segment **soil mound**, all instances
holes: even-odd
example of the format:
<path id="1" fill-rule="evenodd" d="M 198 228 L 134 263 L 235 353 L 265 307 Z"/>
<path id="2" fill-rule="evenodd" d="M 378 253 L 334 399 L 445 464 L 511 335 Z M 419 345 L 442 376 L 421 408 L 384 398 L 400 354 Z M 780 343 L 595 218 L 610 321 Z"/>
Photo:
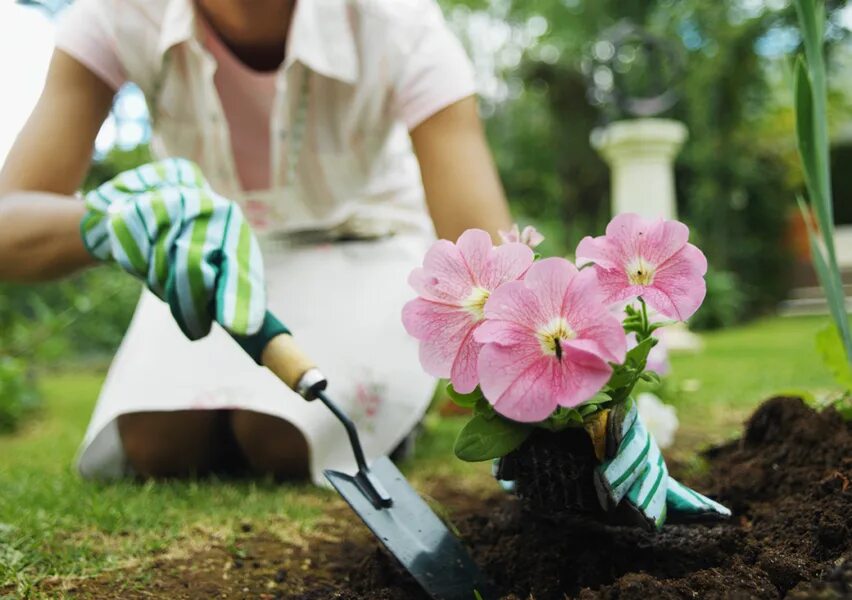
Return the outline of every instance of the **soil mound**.
<path id="1" fill-rule="evenodd" d="M 507 599 L 561 600 L 566 597 L 636 599 L 661 598 L 845 598 L 852 597 L 852 546 L 850 542 L 852 429 L 833 409 L 815 413 L 798 398 L 778 397 L 765 402 L 750 418 L 741 439 L 706 452 L 710 470 L 702 480 L 689 482 L 733 509 L 734 517 L 724 524 L 667 525 L 661 533 L 647 533 L 637 529 L 590 524 L 582 525 L 529 519 L 515 499 L 499 495 L 485 500 L 469 499 L 463 506 L 455 496 L 452 508 L 456 515 L 465 515 L 456 523 L 477 562 L 487 571 Z M 412 599 L 422 597 L 412 582 L 382 550 L 375 550 L 349 574 L 348 586 L 335 597 L 375 600 Z"/>

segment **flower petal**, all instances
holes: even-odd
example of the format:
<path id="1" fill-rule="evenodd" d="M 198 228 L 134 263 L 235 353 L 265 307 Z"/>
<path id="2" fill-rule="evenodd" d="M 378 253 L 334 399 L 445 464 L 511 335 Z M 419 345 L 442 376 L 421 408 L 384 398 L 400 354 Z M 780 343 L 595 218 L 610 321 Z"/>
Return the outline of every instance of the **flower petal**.
<path id="1" fill-rule="evenodd" d="M 557 372 L 560 376 L 559 384 L 555 396 L 556 401 L 560 406 L 575 407 L 592 398 L 608 381 L 612 372 L 611 368 L 595 351 L 589 340 L 573 340 L 563 344 L 563 356 L 560 364 L 562 368 Z"/>
<path id="2" fill-rule="evenodd" d="M 418 298 L 407 302 L 403 309 L 403 324 L 408 333 L 420 341 L 420 362 L 426 372 L 437 377 L 449 378 L 462 347 L 473 330 L 475 323 L 471 314 L 460 308 Z"/>
<path id="3" fill-rule="evenodd" d="M 529 339 L 535 337 L 535 332 L 528 327 L 515 322 L 498 320 L 486 320 L 481 322 L 480 326 L 475 330 L 475 337 L 476 341 L 483 344 L 492 343 L 503 345 L 511 345 L 524 343 Z"/>
<path id="4" fill-rule="evenodd" d="M 574 279 L 579 275 L 578 269 L 568 260 L 561 258 L 553 257 L 536 262 L 529 270 L 524 278 L 524 285 L 534 293 L 541 308 L 544 318 L 538 325 L 543 325 L 559 315 L 564 315 L 562 308 L 566 292 Z"/>
<path id="5" fill-rule="evenodd" d="M 476 324 L 468 330 L 458 349 L 450 374 L 450 379 L 455 390 L 460 393 L 466 394 L 474 391 L 478 384 L 477 367 L 478 357 L 483 345 L 475 340 L 475 333 L 480 324 Z"/>
<path id="6" fill-rule="evenodd" d="M 506 417 L 519 422 L 533 422 L 540 421 L 548 417 L 556 406 L 556 398 L 554 392 L 552 363 L 558 362 L 552 357 L 544 356 L 536 343 L 508 347 L 495 344 L 489 344 L 483 347 L 479 355 L 478 372 L 482 391 L 492 404 L 497 412 Z"/>
<path id="7" fill-rule="evenodd" d="M 503 283 L 516 280 L 523 276 L 534 262 L 534 253 L 530 247 L 520 243 L 510 243 L 495 247 L 490 254 L 489 259 L 483 270 L 476 274 L 481 286 L 492 291 Z"/>
<path id="8" fill-rule="evenodd" d="M 706 284 L 703 276 L 706 272 L 708 262 L 700 250 L 691 244 L 687 244 L 658 269 L 652 286 L 641 294 L 649 305 L 667 317 L 684 321 L 691 317 L 701 305 L 706 294 Z"/>
<path id="9" fill-rule="evenodd" d="M 533 330 L 550 320 L 556 313 L 551 314 L 544 311 L 535 293 L 529 289 L 524 281 L 513 281 L 503 284 L 493 291 L 485 305 L 484 310 L 486 321 L 506 321 L 518 324 L 528 329 Z"/>
<path id="10" fill-rule="evenodd" d="M 622 325 L 614 315 L 604 308 L 606 304 L 598 279 L 598 268 L 581 270 L 573 279 L 564 297 L 561 313 L 567 320 L 578 337 L 594 343 L 596 347 L 595 353 L 606 361 L 623 362 L 626 351 L 626 339 Z"/>
<path id="11" fill-rule="evenodd" d="M 686 245 L 689 235 L 689 228 L 681 222 L 661 219 L 654 222 L 646 222 L 642 228 L 637 231 L 638 239 L 638 250 L 640 255 L 653 266 L 658 267 L 668 260 Z"/>
<path id="12" fill-rule="evenodd" d="M 520 241 L 531 248 L 535 248 L 543 242 L 545 238 L 535 227 L 528 225 L 524 229 L 520 236 Z"/>
<path id="13" fill-rule="evenodd" d="M 587 236 L 580 241 L 575 252 L 575 259 L 578 266 L 583 266 L 587 264 L 592 263 L 602 268 L 609 269 L 618 269 L 622 267 L 624 262 L 624 257 L 619 254 L 618 247 L 613 244 L 604 236 L 594 237 Z"/>
<path id="14" fill-rule="evenodd" d="M 516 222 L 509 230 L 502 230 L 498 231 L 499 236 L 500 236 L 503 243 L 511 243 L 520 242 L 520 233 L 519 226 Z"/>
<path id="15" fill-rule="evenodd" d="M 415 269 L 409 277 L 409 283 L 418 293 L 425 298 L 450 304 L 458 304 L 469 295 L 475 283 L 466 262 L 458 248 L 450 242 L 445 240 L 437 240 L 427 252 L 424 258 L 422 269 Z"/>
<path id="16" fill-rule="evenodd" d="M 485 231 L 478 229 L 468 229 L 457 240 L 456 246 L 469 272 L 471 281 L 476 285 L 491 289 L 487 286 L 482 285 L 484 274 L 488 272 L 491 255 L 494 248 L 490 235 Z"/>
<path id="17" fill-rule="evenodd" d="M 635 286 L 630 284 L 626 272 L 622 269 L 606 269 L 596 266 L 594 268 L 598 278 L 598 283 L 603 294 L 605 304 L 610 305 L 631 300 L 642 294 L 645 289 L 643 286 Z"/>

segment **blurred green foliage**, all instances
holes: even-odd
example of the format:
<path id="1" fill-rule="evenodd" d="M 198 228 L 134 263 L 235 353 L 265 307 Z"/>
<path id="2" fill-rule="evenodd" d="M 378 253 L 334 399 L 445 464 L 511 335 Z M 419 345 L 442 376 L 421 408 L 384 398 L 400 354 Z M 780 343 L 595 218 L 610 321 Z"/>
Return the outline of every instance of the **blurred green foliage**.
<path id="1" fill-rule="evenodd" d="M 792 58 L 800 43 L 795 27 L 795 13 L 788 0 L 745 1 L 647 0 L 626 3 L 612 0 L 527 0 L 523 3 L 504 0 L 444 0 L 444 5 L 453 23 L 477 59 L 478 29 L 469 27 L 487 14 L 493 22 L 510 23 L 509 43 L 490 59 L 504 84 L 503 98 L 484 106 L 491 143 L 516 216 L 533 221 L 550 239 L 543 253 L 570 253 L 583 235 L 600 233 L 609 218 L 609 170 L 589 145 L 593 129 L 626 116 L 589 92 L 589 80 L 625 79 L 635 94 L 651 86 L 662 66 L 660 59 L 623 46 L 610 73 L 597 73 L 594 59 L 605 32 L 627 20 L 653 34 L 685 66 L 672 85 L 681 100 L 662 117 L 682 120 L 691 134 L 675 165 L 680 218 L 692 226 L 694 242 L 704 250 L 715 270 L 716 288 L 738 289 L 737 298 L 708 297 L 707 316 L 696 315 L 701 326 L 721 325 L 772 309 L 787 291 L 790 261 L 785 242 L 794 198 L 802 183 L 795 156 L 790 85 L 785 80 Z M 845 2 L 827 3 L 833 24 L 828 31 L 829 48 L 841 45 L 849 33 L 836 22 L 836 12 Z"/>

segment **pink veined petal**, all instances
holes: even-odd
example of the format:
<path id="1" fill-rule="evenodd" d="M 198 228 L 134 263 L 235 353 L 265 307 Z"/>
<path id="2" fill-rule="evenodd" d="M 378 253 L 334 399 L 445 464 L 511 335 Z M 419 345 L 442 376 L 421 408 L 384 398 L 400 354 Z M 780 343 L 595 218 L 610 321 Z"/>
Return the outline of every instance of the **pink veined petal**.
<path id="1" fill-rule="evenodd" d="M 451 372 L 461 347 L 475 325 L 471 314 L 462 309 L 418 298 L 408 302 L 403 309 L 403 324 L 408 333 L 420 341 L 420 360 L 424 370 L 433 376 L 447 378 L 451 376 Z"/>
<path id="2" fill-rule="evenodd" d="M 509 230 L 502 230 L 498 231 L 498 235 L 499 234 L 503 243 L 507 243 L 520 242 L 520 234 L 519 227 L 516 222 Z"/>
<path id="3" fill-rule="evenodd" d="M 626 340 L 621 322 L 608 310 L 598 279 L 597 269 L 584 269 L 574 277 L 564 297 L 563 305 L 560 310 L 576 333 L 581 338 L 593 341 L 597 346 L 597 354 L 607 361 L 623 362 L 626 350 Z"/>
<path id="4" fill-rule="evenodd" d="M 475 282 L 473 280 L 464 258 L 458 248 L 450 242 L 445 240 L 437 240 L 427 252 L 424 258 L 422 273 L 415 270 L 409 278 L 409 282 L 419 294 L 437 301 L 449 303 L 457 303 L 468 296 Z M 414 275 L 415 272 L 423 274 Z"/>
<path id="5" fill-rule="evenodd" d="M 598 277 L 598 284 L 603 294 L 606 304 L 610 305 L 630 300 L 640 295 L 644 289 L 642 286 L 635 286 L 630 284 L 626 272 L 622 269 L 604 269 L 596 266 L 594 267 Z"/>
<path id="6" fill-rule="evenodd" d="M 507 243 L 493 249 L 490 253 L 489 258 L 483 269 L 477 275 L 480 285 L 486 289 L 493 290 L 503 283 L 519 279 L 534 262 L 534 253 L 530 247 L 520 243 Z"/>
<path id="7" fill-rule="evenodd" d="M 545 238 L 535 227 L 528 225 L 524 229 L 520 237 L 520 241 L 532 248 L 535 248 L 543 242 Z"/>
<path id="8" fill-rule="evenodd" d="M 588 346 L 575 340 L 565 344 L 563 348 L 563 356 L 560 364 L 561 368 L 559 372 L 560 379 L 556 399 L 557 404 L 568 407 L 575 407 L 590 399 L 606 384 L 611 375 L 612 369 L 605 361 L 594 353 L 587 351 Z"/>
<path id="9" fill-rule="evenodd" d="M 681 320 L 685 320 L 692 316 L 702 303 L 706 293 L 706 284 L 703 276 L 707 267 L 706 257 L 694 246 L 688 243 L 656 272 L 652 286 L 643 293 L 643 297 L 649 305 L 667 317 Z"/>
<path id="10" fill-rule="evenodd" d="M 535 293 L 528 289 L 524 281 L 512 281 L 503 284 L 491 293 L 485 305 L 484 311 L 486 320 L 513 322 L 531 330 L 535 329 L 548 322 L 554 315 L 544 311 Z"/>
<path id="11" fill-rule="evenodd" d="M 541 308 L 542 314 L 542 320 L 538 323 L 531 323 L 532 326 L 543 325 L 563 313 L 562 308 L 566 293 L 575 278 L 579 276 L 577 268 L 569 261 L 562 258 L 554 257 L 544 259 L 537 262 L 530 268 L 524 278 L 524 285 L 534 293 Z M 589 270 L 593 278 L 595 274 Z"/>
<path id="12" fill-rule="evenodd" d="M 451 305 L 460 305 L 461 301 L 466 295 L 461 297 L 457 297 L 458 290 L 445 285 L 440 285 L 439 279 L 421 267 L 417 267 L 409 274 L 408 283 L 417 293 L 421 297 L 428 300 Z"/>
<path id="13" fill-rule="evenodd" d="M 527 326 L 517 323 L 509 321 L 493 320 L 483 320 L 475 332 L 475 338 L 477 342 L 484 344 L 493 343 L 506 346 L 509 345 L 522 344 L 535 337 L 535 332 Z"/>
<path id="14" fill-rule="evenodd" d="M 490 235 L 485 231 L 478 229 L 469 229 L 462 233 L 457 242 L 456 246 L 470 274 L 470 278 L 474 285 L 481 286 L 484 275 L 488 273 L 491 268 L 489 264 L 494 247 Z"/>
<path id="15" fill-rule="evenodd" d="M 475 333 L 482 321 L 470 328 L 460 345 L 451 369 L 450 378 L 453 385 L 454 389 L 460 393 L 470 393 L 478 386 L 477 365 L 478 357 L 483 345 L 479 343 L 475 340 Z"/>
<path id="16" fill-rule="evenodd" d="M 556 396 L 554 392 L 552 363 L 557 362 L 555 358 L 543 355 L 539 349 L 530 345 L 509 347 L 490 344 L 483 347 L 480 353 L 478 370 L 481 388 L 485 396 L 492 404 L 497 412 L 510 419 L 521 422 L 533 422 L 540 421 L 548 417 L 556 406 Z"/>
<path id="17" fill-rule="evenodd" d="M 622 266 L 639 253 L 639 242 L 653 223 L 634 213 L 623 213 L 614 217 L 606 227 L 606 237 L 615 248 L 620 260 L 618 266 Z"/>
<path id="18" fill-rule="evenodd" d="M 608 240 L 605 236 L 593 237 L 587 236 L 580 241 L 575 252 L 577 265 L 582 266 L 592 262 L 603 269 L 612 269 L 621 268 L 624 260 L 623 256 L 619 252 L 619 248 Z"/>
<path id="19" fill-rule="evenodd" d="M 689 227 L 677 221 L 661 220 L 651 223 L 645 230 L 640 232 L 638 243 L 638 249 L 641 256 L 653 266 L 658 267 L 669 259 L 686 245 L 689 237 Z"/>

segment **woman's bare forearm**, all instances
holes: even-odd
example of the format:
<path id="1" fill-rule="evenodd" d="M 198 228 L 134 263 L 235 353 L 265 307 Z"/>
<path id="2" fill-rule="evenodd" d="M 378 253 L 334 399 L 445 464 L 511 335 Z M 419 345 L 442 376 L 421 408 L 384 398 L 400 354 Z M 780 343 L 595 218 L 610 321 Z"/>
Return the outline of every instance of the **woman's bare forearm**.
<path id="1" fill-rule="evenodd" d="M 79 224 L 85 212 L 84 202 L 79 198 L 42 192 L 10 192 L 0 196 L 0 281 L 15 282 L 28 282 L 49 280 L 66 275 L 81 268 L 94 264 L 94 260 L 85 249 L 80 235 Z"/>
<path id="2" fill-rule="evenodd" d="M 420 165 L 429 210 L 438 236 L 453 241 L 467 228 L 480 228 L 489 232 L 499 244 L 498 230 L 508 229 L 511 219 L 506 199 L 478 117 L 475 98 L 469 97 L 449 106 L 425 121 L 410 133 Z"/>

